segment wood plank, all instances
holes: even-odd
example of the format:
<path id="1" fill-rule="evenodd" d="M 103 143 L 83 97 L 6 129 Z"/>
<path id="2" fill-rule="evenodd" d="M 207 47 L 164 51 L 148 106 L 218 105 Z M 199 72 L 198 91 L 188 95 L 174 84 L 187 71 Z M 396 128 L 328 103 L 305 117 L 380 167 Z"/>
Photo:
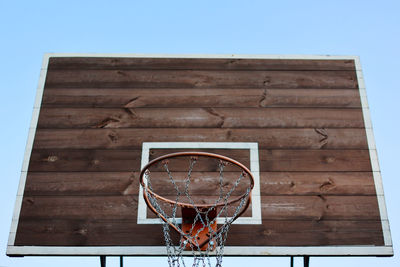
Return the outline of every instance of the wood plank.
<path id="1" fill-rule="evenodd" d="M 368 150 L 260 150 L 260 171 L 276 171 L 280 172 L 293 171 L 371 171 L 371 164 Z"/>
<path id="2" fill-rule="evenodd" d="M 135 195 L 139 194 L 139 173 L 137 172 L 59 172 L 30 172 L 27 177 L 24 196 L 74 196 Z M 282 195 L 372 195 L 376 195 L 372 173 L 368 172 L 260 172 L 260 181 L 261 195 L 265 196 Z M 190 184 L 190 191 L 191 195 L 203 195 L 207 192 L 214 192 L 218 186 L 218 181 L 206 177 L 212 177 L 215 173 L 194 172 Z M 159 179 L 152 185 L 160 195 L 171 195 L 171 183 L 169 179 Z M 231 188 L 237 177 L 236 173 L 226 172 L 224 175 L 224 188 Z M 177 183 L 182 183 L 186 177 L 187 172 L 181 173 L 180 172 L 172 174 Z"/>
<path id="3" fill-rule="evenodd" d="M 261 195 L 265 196 L 272 195 L 334 195 L 338 196 L 343 195 L 376 195 L 374 180 L 371 172 L 262 172 L 260 179 L 260 187 Z"/>
<path id="4" fill-rule="evenodd" d="M 322 246 L 361 245 L 371 245 L 384 246 L 380 221 L 287 221 L 283 220 L 279 221 L 275 221 L 263 220 L 263 225 L 234 225 L 230 228 L 226 245 L 231 246 Z"/>
<path id="5" fill-rule="evenodd" d="M 318 221 L 323 220 L 379 220 L 380 216 L 376 196 L 338 196 L 321 195 L 317 196 L 261 196 L 261 208 L 262 218 L 266 218 L 269 220 L 314 220 Z M 205 204 L 211 204 L 215 203 L 217 197 L 205 196 L 193 196 L 194 203 Z M 172 216 L 173 212 L 172 208 L 169 204 L 161 205 L 165 203 L 159 202 L 167 216 Z M 229 205 L 227 210 L 228 216 L 233 216 L 238 206 L 238 202 Z M 149 218 L 158 218 L 153 212 L 147 211 Z M 251 207 L 242 215 L 251 217 Z M 186 203 L 191 203 L 188 199 L 182 197 L 181 202 Z M 176 213 L 178 217 L 182 216 L 179 209 Z M 165 196 L 169 199 L 174 200 L 173 196 L 169 197 Z"/>
<path id="6" fill-rule="evenodd" d="M 194 203 L 198 204 L 213 205 L 217 202 L 218 198 L 216 197 L 210 197 L 213 198 L 209 200 L 210 196 L 192 196 L 190 201 L 186 196 L 179 199 L 181 203 L 189 204 Z M 239 207 L 240 200 L 237 202 L 235 202 L 228 206 L 227 205 L 227 209 L 222 210 L 222 208 L 216 209 L 223 214 L 219 217 L 222 219 L 225 219 L 225 215 L 231 217 L 235 215 L 236 211 Z M 159 206 L 162 207 L 163 211 L 169 218 L 173 218 L 173 206 L 169 203 L 158 201 Z M 147 207 L 147 218 L 152 219 L 159 219 L 158 215 L 154 213 Z M 249 207 L 242 215 L 244 217 L 251 217 L 252 215 L 251 203 Z M 182 215 L 182 211 L 179 206 L 176 211 L 176 217 L 181 219 Z M 175 202 L 176 196 L 170 196 L 172 197 L 164 196 L 171 200 Z M 217 203 L 220 204 L 224 204 L 223 199 Z M 231 198 L 227 201 L 233 200 L 235 199 Z M 209 211 L 213 210 L 210 206 Z"/>
<path id="7" fill-rule="evenodd" d="M 117 109 L 95 108 L 42 108 L 40 114 L 38 124 L 38 128 L 154 128 L 364 128 L 362 109 L 357 109 L 303 108 L 170 108 L 166 109 L 152 108 L 133 108 Z"/>
<path id="8" fill-rule="evenodd" d="M 125 70 L 144 69 L 173 69 L 177 70 L 181 69 L 212 70 L 355 70 L 354 60 L 307 60 L 285 59 L 249 59 L 229 58 L 225 59 L 209 58 L 134 58 L 102 57 L 50 57 L 48 68 L 52 70 L 74 70 L 78 69 L 85 70 L 92 70 L 96 69 L 100 70 L 109 69 Z"/>
<path id="9" fill-rule="evenodd" d="M 349 172 L 345 173 L 339 172 L 316 173 L 288 172 L 284 173 L 278 172 L 260 172 L 260 188 L 261 196 L 346 196 L 376 196 L 375 188 L 372 173 L 364 172 Z M 192 172 L 190 181 L 189 190 L 191 196 L 203 196 L 206 198 L 215 199 L 215 196 L 219 196 L 220 188 L 218 180 L 219 176 L 217 172 Z M 176 195 L 176 191 L 166 174 L 162 175 L 152 172 L 151 174 L 152 188 L 156 193 L 169 199 L 173 199 Z M 233 187 L 239 176 L 236 172 L 224 172 L 223 179 L 223 192 L 225 193 Z M 187 173 L 178 173 L 174 172 L 172 175 L 178 188 L 183 194 Z M 232 195 L 236 196 L 242 194 L 248 186 L 247 180 L 242 180 Z"/>
<path id="10" fill-rule="evenodd" d="M 260 149 L 259 154 L 260 172 L 285 172 L 308 171 L 371 171 L 371 164 L 368 150 L 270 150 Z M 249 155 L 247 150 L 215 150 L 201 150 L 213 153 L 225 155 L 238 161 L 248 167 L 249 165 Z M 191 151 L 187 149 L 150 149 L 150 159 L 154 159 L 166 154 L 181 151 Z M 188 166 L 187 159 L 179 158 L 174 161 L 170 160 L 169 165 L 171 171 L 182 171 L 182 166 L 186 172 Z M 200 171 L 215 170 L 215 163 L 211 162 L 198 160 L 196 164 L 196 170 Z"/>
<path id="11" fill-rule="evenodd" d="M 62 150 L 50 149 L 48 150 L 33 150 L 30 161 L 29 171 L 34 172 L 94 171 L 107 172 L 121 172 L 138 171 L 140 168 L 141 154 L 141 150 Z M 302 171 L 318 172 L 322 171 L 353 171 L 360 172 L 371 171 L 371 164 L 368 150 L 263 150 L 259 150 L 260 164 L 260 171 L 279 172 Z M 220 154 L 224 154 L 233 158 L 246 165 L 249 165 L 249 160 L 248 151 L 232 150 L 203 150 L 210 152 Z M 166 150 L 158 149 L 151 153 L 151 159 L 170 153 L 177 151 L 186 151 L 184 150 Z M 198 162 L 197 170 L 201 171 L 214 170 L 216 166 Z M 187 169 L 187 160 L 182 159 L 181 162 L 185 172 Z M 174 171 L 182 171 L 180 165 L 176 165 L 178 169 L 170 168 Z"/>
<path id="12" fill-rule="evenodd" d="M 228 88 L 232 89 L 239 88 L 274 88 L 281 89 L 300 88 L 341 89 L 354 89 L 358 88 L 356 73 L 355 71 L 252 71 L 247 70 L 237 71 L 230 70 L 228 71 L 222 70 L 218 71 L 212 70 L 208 71 L 204 70 L 52 70 L 47 70 L 46 87 L 63 87 L 86 88 L 110 88 L 114 87 L 125 88 Z"/>
<path id="13" fill-rule="evenodd" d="M 380 216 L 376 196 L 326 196 L 323 195 L 319 196 L 262 196 L 261 205 L 262 217 L 271 220 L 313 220 L 317 221 L 324 220 L 380 220 Z"/>
<path id="14" fill-rule="evenodd" d="M 60 246 L 113 246 L 117 245 L 126 246 L 150 246 L 155 245 L 163 246 L 165 243 L 163 238 L 161 225 L 138 225 L 135 220 L 104 219 L 94 220 L 90 218 L 82 219 L 65 219 L 51 218 L 47 219 L 20 219 L 15 245 Z"/>
<path id="15" fill-rule="evenodd" d="M 312 107 L 361 108 L 360 96 L 357 90 L 341 89 L 204 89 L 200 90 L 194 89 L 116 89 L 64 88 L 51 89 L 47 88 L 44 92 L 42 103 L 42 107 L 101 107 L 114 108 L 161 107 L 233 107 Z"/>
<path id="16" fill-rule="evenodd" d="M 380 220 L 379 212 L 376 196 L 262 196 L 262 202 L 261 207 L 262 217 L 271 220 L 304 220 L 308 221 L 335 220 Z M 21 212 L 21 218 L 25 219 L 44 219 L 48 218 L 69 219 L 115 219 L 132 220 L 136 221 L 137 217 L 137 212 L 138 196 L 127 195 L 125 196 L 36 196 L 24 197 Z"/>
<path id="17" fill-rule="evenodd" d="M 138 196 L 128 195 L 122 196 L 41 196 L 37 196 L 23 197 L 20 219 L 44 219 L 48 218 L 61 219 L 96 219 L 131 220 L 136 222 L 137 218 Z"/>
<path id="18" fill-rule="evenodd" d="M 44 219 L 48 218 L 69 219 L 84 219 L 88 218 L 95 219 L 111 219 L 116 220 L 120 219 L 127 220 L 137 220 L 137 215 L 138 195 L 126 195 L 124 196 L 28 196 L 24 197 L 20 217 L 24 219 Z M 172 217 L 173 214 L 171 205 L 163 202 L 159 202 L 166 214 Z M 206 200 L 205 196 L 193 196 L 194 203 L 205 204 L 212 204 Z M 238 204 L 232 204 L 228 210 L 228 216 L 232 216 Z M 157 216 L 148 209 L 147 213 L 149 218 L 157 218 Z M 181 202 L 186 203 L 191 203 L 188 199 L 181 198 Z M 181 217 L 181 211 L 179 208 L 175 216 Z M 244 216 L 249 216 L 251 213 L 250 208 Z"/>
<path id="19" fill-rule="evenodd" d="M 383 241 L 380 221 L 272 221 L 264 220 L 262 225 L 234 225 L 230 228 L 226 246 L 301 246 L 372 245 L 383 246 Z M 20 223 L 15 245 L 60 246 L 78 246 L 82 245 L 91 246 L 165 246 L 161 225 L 137 225 L 134 221 L 124 220 L 62 220 L 56 219 L 34 220 L 22 219 Z"/>
<path id="20" fill-rule="evenodd" d="M 128 172 L 45 172 L 31 172 L 27 174 L 24 196 L 105 196 L 138 195 L 139 183 L 138 173 Z"/>
<path id="21" fill-rule="evenodd" d="M 24 196 L 99 196 L 112 195 L 116 196 L 121 195 L 138 195 L 139 191 L 139 172 L 112 173 L 90 172 L 69 172 L 60 173 L 38 172 L 38 173 L 28 173 Z M 194 172 L 191 177 L 189 189 L 190 195 L 197 196 L 219 196 L 219 172 Z M 162 173 L 152 173 L 151 180 L 153 191 L 163 196 L 176 196 L 176 191 L 168 177 L 166 171 Z M 223 189 L 225 193 L 232 188 L 234 183 L 238 178 L 241 173 L 227 172 L 224 175 Z M 182 192 L 183 196 L 187 173 L 174 173 L 173 176 L 176 184 Z M 250 184 L 244 179 L 232 194 L 236 196 L 244 193 L 244 191 Z"/>
<path id="22" fill-rule="evenodd" d="M 63 171 L 72 172 L 76 171 L 119 172 L 128 172 L 141 169 L 140 168 L 141 151 L 137 150 L 59 150 L 56 149 L 52 150 L 33 150 L 31 155 L 28 172 L 65 172 Z"/>
<path id="23" fill-rule="evenodd" d="M 170 128 L 160 128 L 156 130 L 149 128 L 143 128 L 135 129 L 124 128 L 120 129 L 37 129 L 34 142 L 34 149 L 140 149 L 143 142 L 187 142 L 258 142 L 259 148 L 270 149 L 366 149 L 368 148 L 365 130 L 361 128 L 339 129 L 330 128 L 326 129 L 322 128 L 289 128 L 281 129 L 277 128 L 257 129 L 214 129 L 184 128 L 180 129 Z"/>

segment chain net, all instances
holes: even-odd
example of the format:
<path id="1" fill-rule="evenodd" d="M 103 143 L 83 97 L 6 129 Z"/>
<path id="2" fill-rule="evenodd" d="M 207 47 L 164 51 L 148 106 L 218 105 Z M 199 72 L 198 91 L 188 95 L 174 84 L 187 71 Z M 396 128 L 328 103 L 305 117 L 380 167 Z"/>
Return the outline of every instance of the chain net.
<path id="1" fill-rule="evenodd" d="M 213 178 L 210 172 L 202 172 L 202 165 L 197 163 L 202 157 L 192 156 L 187 158 L 189 164 L 186 176 L 180 171 L 175 173 L 170 167 L 172 159 L 165 160 L 159 163 L 155 171 L 147 169 L 144 175 L 145 182 L 149 190 L 145 190 L 148 200 L 157 212 L 162 222 L 162 230 L 165 241 L 169 266 L 174 267 L 186 266 L 199 267 L 213 266 L 221 267 L 223 258 L 225 244 L 231 224 L 247 207 L 252 187 L 248 179 L 243 179 L 247 174 L 232 164 L 220 159 L 213 159 L 207 158 L 208 163 L 212 160 L 215 165 Z M 182 230 L 183 219 L 177 218 L 182 216 L 182 202 L 192 210 L 193 215 L 189 223 L 190 227 L 187 231 Z M 167 192 L 173 202 L 165 202 L 154 193 L 156 189 Z M 209 196 L 197 196 L 199 186 L 203 182 Z M 160 176 L 154 175 L 162 172 L 166 176 L 162 177 L 169 182 L 156 186 L 152 185 L 160 182 Z M 206 230 L 208 239 L 200 241 L 200 234 Z M 228 178 L 224 177 L 224 171 L 228 167 Z M 231 201 L 233 196 L 240 196 L 237 201 Z M 199 170 L 195 172 L 196 165 L 200 165 Z M 185 264 L 185 260 L 193 262 Z"/>

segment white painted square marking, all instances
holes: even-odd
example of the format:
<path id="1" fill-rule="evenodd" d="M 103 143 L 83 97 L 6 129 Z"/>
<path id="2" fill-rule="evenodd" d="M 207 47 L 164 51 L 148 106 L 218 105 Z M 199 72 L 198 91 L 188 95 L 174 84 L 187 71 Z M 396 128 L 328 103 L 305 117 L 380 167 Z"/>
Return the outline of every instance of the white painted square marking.
<path id="1" fill-rule="evenodd" d="M 262 224 L 261 213 L 260 179 L 259 164 L 258 143 L 240 142 L 143 142 L 142 149 L 141 170 L 149 161 L 149 155 L 150 149 L 188 149 L 186 148 L 195 149 L 242 149 L 249 150 L 250 160 L 250 171 L 252 172 L 254 179 L 254 186 L 251 197 L 252 201 L 251 203 L 252 215 L 249 217 L 239 217 L 233 224 Z M 138 215 L 137 224 L 160 224 L 163 222 L 158 218 L 147 218 L 147 206 L 143 197 L 143 188 L 139 185 Z M 224 218 L 217 218 L 217 223 L 224 223 Z M 182 218 L 177 218 L 177 222 L 181 223 Z"/>

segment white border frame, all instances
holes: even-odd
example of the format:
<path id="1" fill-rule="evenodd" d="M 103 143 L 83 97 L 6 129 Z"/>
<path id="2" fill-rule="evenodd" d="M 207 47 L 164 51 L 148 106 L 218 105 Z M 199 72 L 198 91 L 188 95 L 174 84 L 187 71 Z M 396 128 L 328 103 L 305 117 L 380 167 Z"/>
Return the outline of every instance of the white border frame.
<path id="1" fill-rule="evenodd" d="M 373 176 L 380 214 L 380 217 L 382 226 L 382 230 L 384 241 L 385 246 L 389 247 L 393 246 L 390 232 L 390 228 L 388 218 L 384 194 L 382 178 L 379 164 L 377 150 L 373 130 L 369 106 L 367 98 L 366 88 L 362 71 L 360 59 L 358 56 L 354 59 L 357 76 L 360 95 L 366 134 L 370 157 Z"/>
<path id="2" fill-rule="evenodd" d="M 251 197 L 252 201 L 252 217 L 240 217 L 234 221 L 234 224 L 262 224 L 261 211 L 260 180 L 259 164 L 258 143 L 240 142 L 144 142 L 142 147 L 141 170 L 149 161 L 149 155 L 150 149 L 232 149 L 249 150 L 250 164 L 250 171 L 252 172 L 254 179 L 254 186 Z M 138 216 L 137 221 L 138 224 L 160 224 L 162 223 L 159 218 L 147 218 L 147 206 L 143 197 L 143 188 L 139 186 Z M 224 223 L 224 218 L 218 218 L 217 223 Z M 177 223 L 181 223 L 182 218 L 177 218 Z"/>
<path id="3" fill-rule="evenodd" d="M 44 56 L 40 73 L 38 85 L 34 104 L 32 114 L 30 126 L 25 151 L 17 194 L 11 226 L 8 242 L 7 251 L 7 255 L 10 248 L 14 246 L 18 224 L 20 212 L 21 211 L 23 195 L 25 187 L 26 180 L 32 148 L 37 126 L 43 93 L 49 59 L 48 55 L 44 55 Z"/>
<path id="4" fill-rule="evenodd" d="M 33 144 L 47 71 L 48 62 L 51 57 L 116 57 L 159 58 L 220 58 L 265 59 L 280 59 L 339 60 L 354 60 L 357 76 L 368 143 L 373 171 L 373 175 L 376 189 L 381 220 L 384 239 L 384 246 L 336 246 L 314 247 L 232 247 L 226 246 L 224 251 L 226 256 L 294 256 L 298 255 L 323 256 L 393 256 L 393 248 L 385 202 L 382 182 L 375 143 L 374 139 L 365 86 L 359 57 L 353 56 L 309 55 L 236 55 L 232 54 L 220 55 L 195 55 L 189 54 L 185 55 L 163 54 L 96 54 L 74 53 L 49 53 L 44 56 L 31 123 L 25 153 L 20 180 L 10 232 L 6 255 L 16 256 L 33 255 L 90 255 L 94 256 L 103 255 L 150 255 L 166 255 L 165 247 L 148 247 L 144 246 L 122 247 L 66 247 L 44 246 L 14 246 L 16 233 L 25 185 L 29 161 Z"/>

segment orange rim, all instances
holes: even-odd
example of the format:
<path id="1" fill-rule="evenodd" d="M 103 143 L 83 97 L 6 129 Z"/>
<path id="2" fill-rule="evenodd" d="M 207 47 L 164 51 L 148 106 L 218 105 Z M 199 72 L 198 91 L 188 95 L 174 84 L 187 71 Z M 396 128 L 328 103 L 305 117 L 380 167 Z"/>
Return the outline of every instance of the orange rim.
<path id="1" fill-rule="evenodd" d="M 153 165 L 165 159 L 188 156 L 200 156 L 214 158 L 226 161 L 231 163 L 241 168 L 246 175 L 245 176 L 249 177 L 250 183 L 250 193 L 254 186 L 254 178 L 249 169 L 241 163 L 235 160 L 228 157 L 212 153 L 204 152 L 178 152 L 176 153 L 166 154 L 151 161 L 147 164 L 144 167 L 141 171 L 140 176 L 140 182 L 141 186 L 145 189 L 145 191 L 149 193 L 156 198 L 168 203 L 182 207 L 194 208 L 194 206 L 201 208 L 219 207 L 228 204 L 234 203 L 238 201 L 244 197 L 246 193 L 243 194 L 234 199 L 233 199 L 226 203 L 221 203 L 216 205 L 212 204 L 205 204 L 193 205 L 188 203 L 178 202 L 165 198 L 152 191 L 144 182 L 144 176 L 147 170 Z"/>
<path id="2" fill-rule="evenodd" d="M 147 164 L 143 168 L 140 173 L 140 183 L 143 188 L 143 196 L 146 203 L 152 212 L 159 216 L 163 221 L 167 223 L 176 231 L 186 238 L 191 243 L 196 246 L 180 229 L 170 222 L 162 214 L 158 213 L 154 207 L 151 204 L 147 194 L 148 193 L 160 200 L 172 205 L 176 205 L 182 207 L 195 208 L 205 208 L 218 207 L 232 204 L 239 201 L 243 198 L 246 197 L 247 193 L 245 193 L 230 201 L 226 203 L 216 204 L 204 204 L 194 205 L 187 203 L 178 202 L 167 199 L 155 193 L 151 190 L 148 187 L 144 182 L 144 176 L 147 170 L 153 165 L 163 160 L 171 158 L 192 156 L 197 157 L 197 156 L 208 157 L 222 160 L 233 164 L 241 168 L 245 175 L 250 181 L 250 191 L 248 194 L 248 198 L 243 208 L 236 216 L 231 219 L 231 223 L 243 214 L 247 209 L 251 201 L 251 192 L 254 186 L 254 178 L 250 170 L 245 166 L 241 163 L 235 160 L 228 157 L 217 154 L 205 152 L 178 152 L 176 153 L 166 154 L 151 161 Z M 204 245 L 222 230 L 221 226 L 212 237 L 211 235 L 210 238 L 198 246 L 201 247 Z"/>

